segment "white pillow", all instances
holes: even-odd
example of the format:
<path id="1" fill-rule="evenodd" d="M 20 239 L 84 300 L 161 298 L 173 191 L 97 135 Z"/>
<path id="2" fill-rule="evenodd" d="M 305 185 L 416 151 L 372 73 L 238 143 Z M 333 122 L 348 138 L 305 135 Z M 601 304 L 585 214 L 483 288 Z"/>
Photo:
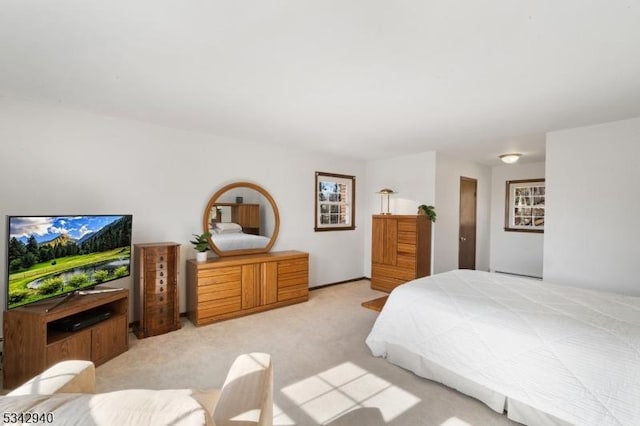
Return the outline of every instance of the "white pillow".
<path id="1" fill-rule="evenodd" d="M 240 229 L 227 229 L 221 230 L 223 229 L 218 229 L 217 232 L 217 234 L 231 234 L 242 233 L 242 230 Z"/>
<path id="2" fill-rule="evenodd" d="M 238 233 L 242 232 L 242 227 L 235 223 L 229 222 L 227 223 L 216 223 L 216 228 L 219 234 L 220 233 Z"/>

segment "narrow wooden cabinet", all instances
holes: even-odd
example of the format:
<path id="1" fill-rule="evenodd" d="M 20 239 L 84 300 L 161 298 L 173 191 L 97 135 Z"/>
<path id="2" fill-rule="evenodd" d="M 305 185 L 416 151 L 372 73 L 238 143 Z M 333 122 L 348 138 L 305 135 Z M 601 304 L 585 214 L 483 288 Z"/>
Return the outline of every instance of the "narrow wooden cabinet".
<path id="1" fill-rule="evenodd" d="M 198 326 L 222 320 L 254 313 L 308 300 L 308 278 L 309 272 L 308 253 L 296 251 L 283 251 L 262 254 L 234 256 L 211 259 L 205 262 L 198 262 L 192 259 L 187 261 L 187 307 L 189 319 Z"/>
<path id="2" fill-rule="evenodd" d="M 179 317 L 178 281 L 179 250 L 180 245 L 173 242 L 134 244 L 134 315 L 137 320 L 134 324 L 134 331 L 138 339 L 162 334 L 182 328 Z"/>
<path id="3" fill-rule="evenodd" d="M 58 362 L 71 359 L 89 360 L 99 365 L 128 350 L 128 289 L 97 294 L 77 295 L 47 312 L 56 302 L 56 300 L 23 307 L 4 312 L 3 320 L 4 348 L 3 385 L 8 389 L 14 388 Z M 71 317 L 90 315 L 99 311 L 109 311 L 111 317 L 76 331 L 66 331 L 55 325 Z"/>
<path id="4" fill-rule="evenodd" d="M 429 275 L 431 271 L 430 261 L 431 255 L 431 222 L 426 215 L 374 215 L 372 219 L 372 260 L 371 285 L 373 289 L 390 292 L 399 285 L 413 279 Z"/>
<path id="5" fill-rule="evenodd" d="M 244 233 L 259 235 L 260 233 L 260 204 L 248 204 L 238 203 L 231 206 L 231 221 L 242 226 Z"/>

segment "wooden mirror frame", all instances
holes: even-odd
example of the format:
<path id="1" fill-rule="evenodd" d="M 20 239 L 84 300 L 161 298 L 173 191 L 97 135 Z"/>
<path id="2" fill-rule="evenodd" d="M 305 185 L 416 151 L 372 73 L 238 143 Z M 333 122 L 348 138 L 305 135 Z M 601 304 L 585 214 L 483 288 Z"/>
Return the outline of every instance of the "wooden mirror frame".
<path id="1" fill-rule="evenodd" d="M 223 251 L 218 248 L 213 242 L 211 235 L 207 238 L 209 246 L 219 257 L 247 254 L 266 253 L 270 251 L 276 240 L 279 232 L 279 227 L 280 223 L 279 212 L 277 205 L 271 195 L 263 188 L 258 185 L 248 182 L 236 182 L 227 185 L 218 190 L 210 199 L 205 209 L 203 216 L 203 232 L 209 232 L 209 227 L 210 213 L 217 200 L 226 192 L 238 188 L 246 188 L 255 190 L 267 199 L 273 209 L 275 225 L 269 242 L 264 248 L 244 249 L 229 250 Z"/>

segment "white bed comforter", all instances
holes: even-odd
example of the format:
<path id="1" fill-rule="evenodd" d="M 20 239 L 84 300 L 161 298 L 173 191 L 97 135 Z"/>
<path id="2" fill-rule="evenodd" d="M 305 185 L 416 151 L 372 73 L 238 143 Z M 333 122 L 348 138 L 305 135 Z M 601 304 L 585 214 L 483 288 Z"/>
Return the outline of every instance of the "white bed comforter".
<path id="1" fill-rule="evenodd" d="M 213 234 L 211 238 L 217 248 L 223 251 L 246 249 L 254 249 L 266 247 L 270 241 L 270 238 L 263 236 L 243 233 Z"/>
<path id="2" fill-rule="evenodd" d="M 398 345 L 458 375 L 558 418 L 577 425 L 640 425 L 640 298 L 555 285 L 536 280 L 478 271 L 457 270 L 415 280 L 396 288 L 391 294 L 366 341 L 374 356 L 387 356 L 387 345 Z"/>

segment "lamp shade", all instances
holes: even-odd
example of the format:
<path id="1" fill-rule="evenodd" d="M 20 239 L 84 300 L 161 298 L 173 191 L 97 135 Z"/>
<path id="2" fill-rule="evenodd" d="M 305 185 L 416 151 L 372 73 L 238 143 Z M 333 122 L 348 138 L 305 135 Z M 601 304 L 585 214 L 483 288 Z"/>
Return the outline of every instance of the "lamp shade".
<path id="1" fill-rule="evenodd" d="M 396 192 L 391 189 L 387 188 L 383 188 L 376 193 L 381 194 L 394 194 L 392 193 Z"/>

